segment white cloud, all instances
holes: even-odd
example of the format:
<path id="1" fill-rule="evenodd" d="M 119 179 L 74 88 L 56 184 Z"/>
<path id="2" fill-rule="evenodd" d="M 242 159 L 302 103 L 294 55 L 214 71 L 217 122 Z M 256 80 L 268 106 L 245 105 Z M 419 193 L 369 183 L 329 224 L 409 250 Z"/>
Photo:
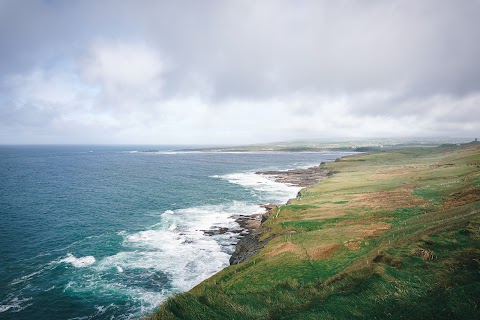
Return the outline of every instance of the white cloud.
<path id="1" fill-rule="evenodd" d="M 60 108 L 71 108 L 79 102 L 84 97 L 84 93 L 91 90 L 80 83 L 78 79 L 74 74 L 62 71 L 47 71 L 40 69 L 36 69 L 28 73 L 12 76 L 6 79 L 6 83 L 14 95 L 14 106 L 17 108 L 33 108 L 42 110 Z"/>
<path id="2" fill-rule="evenodd" d="M 234 99 L 212 102 L 199 96 L 187 96 L 172 98 L 159 98 L 145 106 L 143 97 L 138 99 L 134 91 L 123 91 L 120 96 L 134 106 L 127 111 L 121 112 L 103 107 L 102 91 L 94 90 L 93 82 L 79 83 L 76 74 L 51 74 L 37 70 L 30 74 L 16 78 L 16 101 L 22 101 L 22 105 L 34 105 L 37 119 L 54 119 L 54 126 L 58 132 L 66 132 L 65 139 L 72 139 L 69 133 L 85 132 L 82 142 L 86 143 L 98 135 L 108 136 L 110 142 L 121 143 L 218 143 L 222 144 L 263 142 L 293 139 L 326 137 L 403 136 L 435 135 L 444 132 L 472 132 L 480 125 L 475 109 L 480 101 L 480 95 L 458 100 L 453 97 L 441 96 L 395 104 L 398 92 L 363 92 L 353 96 L 316 94 L 300 92 L 264 99 Z M 359 104 L 381 106 L 383 111 L 391 108 L 422 109 L 422 114 L 412 113 L 370 112 L 362 114 L 352 113 Z M 471 113 L 469 118 L 461 118 L 465 113 Z M 73 83 L 65 79 L 76 79 Z"/>
<path id="3" fill-rule="evenodd" d="M 143 43 L 134 43 L 114 41 L 97 41 L 91 47 L 82 60 L 81 65 L 81 73 L 86 81 L 100 86 L 103 97 L 103 102 L 114 108 L 136 108 L 139 103 L 146 103 L 151 99 L 156 99 L 160 96 L 163 83 L 162 75 L 166 67 L 164 61 L 160 58 L 160 54 L 153 48 Z"/>

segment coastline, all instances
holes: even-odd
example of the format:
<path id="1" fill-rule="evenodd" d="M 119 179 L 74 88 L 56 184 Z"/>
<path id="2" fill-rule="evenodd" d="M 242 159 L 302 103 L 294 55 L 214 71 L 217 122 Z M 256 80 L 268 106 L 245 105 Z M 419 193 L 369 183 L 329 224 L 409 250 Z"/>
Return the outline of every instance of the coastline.
<path id="1" fill-rule="evenodd" d="M 262 204 L 261 207 L 265 208 L 266 212 L 262 214 L 256 214 L 240 216 L 235 220 L 241 227 L 240 239 L 235 246 L 235 250 L 231 256 L 229 261 L 231 265 L 239 264 L 247 260 L 265 246 L 274 237 L 261 238 L 264 233 L 263 223 L 283 204 Z M 322 168 L 323 162 L 320 165 L 306 168 L 275 171 L 254 172 L 255 174 L 273 177 L 274 181 L 294 186 L 303 187 L 298 193 L 296 198 L 300 197 L 302 190 L 317 183 L 322 180 L 334 174 L 330 171 Z M 290 199 L 284 204 L 289 204 L 292 199 Z"/>
<path id="2" fill-rule="evenodd" d="M 253 232 L 261 232 L 261 239 L 272 236 L 271 240 L 251 258 L 241 264 L 227 267 L 189 291 L 168 299 L 150 319 L 196 319 L 203 317 L 210 319 L 259 319 L 380 318 L 393 314 L 403 318 L 435 318 L 447 312 L 449 317 L 457 319 L 478 318 L 478 306 L 475 302 L 479 294 L 478 260 L 480 239 L 478 234 L 480 189 L 479 145 L 464 144 L 355 155 L 324 164 L 323 168 L 335 173 L 332 178 L 301 192 L 301 196 L 271 213 L 275 215 Z M 458 301 L 464 302 L 459 309 Z"/>

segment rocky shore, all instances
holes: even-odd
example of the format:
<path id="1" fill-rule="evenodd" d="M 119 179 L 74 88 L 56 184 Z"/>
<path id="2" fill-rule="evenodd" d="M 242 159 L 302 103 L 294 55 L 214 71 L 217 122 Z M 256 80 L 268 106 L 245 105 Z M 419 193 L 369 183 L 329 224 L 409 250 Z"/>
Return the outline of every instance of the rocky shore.
<path id="1" fill-rule="evenodd" d="M 246 216 L 239 216 L 236 221 L 244 231 L 240 232 L 240 239 L 236 245 L 236 248 L 230 259 L 230 265 L 238 264 L 247 260 L 267 244 L 270 238 L 260 240 L 263 233 L 262 224 L 269 216 L 271 213 L 275 212 L 277 208 L 276 204 L 261 205 L 266 209 L 266 213 Z M 315 184 L 333 174 L 317 165 L 306 169 L 295 169 L 283 171 L 276 171 L 256 172 L 256 174 L 272 176 L 275 181 L 302 187 L 307 187 Z"/>
<path id="2" fill-rule="evenodd" d="M 264 246 L 270 239 L 260 240 L 260 236 L 262 235 L 262 224 L 268 217 L 272 211 L 276 209 L 277 205 L 262 205 L 267 211 L 263 214 L 257 214 L 249 216 L 245 216 L 235 219 L 242 229 L 246 231 L 246 234 L 242 236 L 236 245 L 235 250 L 229 261 L 231 266 L 247 260 L 249 258 Z"/>
<path id="3" fill-rule="evenodd" d="M 332 173 L 318 166 L 308 168 L 304 169 L 295 169 L 283 171 L 274 171 L 256 172 L 256 174 L 265 175 L 274 177 L 275 181 L 289 184 L 302 187 L 307 187 L 315 184 L 322 179 L 327 177 L 332 174 Z"/>

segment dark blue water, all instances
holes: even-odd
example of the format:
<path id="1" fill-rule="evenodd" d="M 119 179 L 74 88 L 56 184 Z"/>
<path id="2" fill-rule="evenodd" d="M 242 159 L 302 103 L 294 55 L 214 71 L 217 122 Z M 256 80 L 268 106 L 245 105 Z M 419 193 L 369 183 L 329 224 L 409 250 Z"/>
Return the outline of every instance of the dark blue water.
<path id="1" fill-rule="evenodd" d="M 225 226 L 235 229 L 234 214 L 254 214 L 262 209 L 257 204 L 269 202 L 283 202 L 295 195 L 299 188 L 279 184 L 253 173 L 257 170 L 282 169 L 311 165 L 334 159 L 345 154 L 331 153 L 185 153 L 169 152 L 173 147 L 160 147 L 161 152 L 139 152 L 153 147 L 45 146 L 1 146 L 0 152 L 0 319 L 78 319 L 135 318 L 151 311 L 170 294 L 187 290 L 226 266 L 237 240 L 232 233 L 208 237 L 203 230 Z"/>

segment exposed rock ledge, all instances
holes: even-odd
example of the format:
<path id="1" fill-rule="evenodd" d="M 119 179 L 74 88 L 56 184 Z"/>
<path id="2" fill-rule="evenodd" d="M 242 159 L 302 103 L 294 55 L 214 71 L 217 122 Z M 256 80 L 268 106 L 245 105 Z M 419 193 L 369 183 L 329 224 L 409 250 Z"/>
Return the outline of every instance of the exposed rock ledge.
<path id="1" fill-rule="evenodd" d="M 249 216 L 243 216 L 236 220 L 243 230 L 247 230 L 248 233 L 240 238 L 235 247 L 235 251 L 230 258 L 230 265 L 238 264 L 245 261 L 266 245 L 266 243 L 271 239 L 260 240 L 262 227 L 261 225 L 272 211 L 276 209 L 277 205 L 263 205 L 263 207 L 267 209 L 267 212 L 263 214 L 257 214 Z"/>
<path id="2" fill-rule="evenodd" d="M 332 174 L 332 173 L 318 166 L 308 168 L 304 169 L 295 169 L 284 171 L 274 171 L 256 172 L 256 174 L 273 176 L 276 182 L 287 183 L 293 185 L 303 187 L 307 187 L 313 185 L 317 183 L 322 179 Z"/>

